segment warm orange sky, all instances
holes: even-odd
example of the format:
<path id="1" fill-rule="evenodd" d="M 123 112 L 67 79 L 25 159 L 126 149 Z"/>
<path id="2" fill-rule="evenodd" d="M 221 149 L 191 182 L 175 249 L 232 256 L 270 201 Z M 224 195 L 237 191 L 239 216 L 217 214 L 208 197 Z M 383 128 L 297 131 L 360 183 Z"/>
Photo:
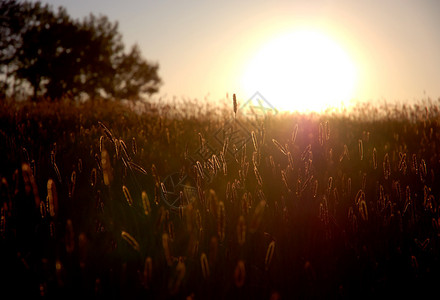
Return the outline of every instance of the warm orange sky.
<path id="1" fill-rule="evenodd" d="M 428 96 L 434 99 L 440 98 L 440 0 L 385 0 L 355 1 L 350 0 L 294 1 L 169 1 L 51 0 L 42 2 L 55 6 L 63 5 L 74 18 L 81 18 L 90 13 L 107 15 L 113 21 L 117 20 L 127 46 L 138 43 L 147 59 L 160 63 L 160 75 L 164 82 L 161 91 L 162 95 L 203 99 L 208 95 L 213 100 L 225 97 L 226 93 L 235 93 L 244 99 L 251 96 L 252 91 L 243 87 L 244 74 L 259 68 L 251 63 L 258 54 L 279 37 L 284 38 L 300 29 L 312 30 L 329 40 L 348 57 L 356 71 L 356 82 L 349 96 L 359 100 L 395 100 L 406 101 L 419 100 Z M 314 91 L 322 90 L 323 81 L 327 77 L 338 77 L 340 70 L 338 61 L 329 56 L 322 63 L 332 62 L 327 69 L 322 71 L 315 65 L 315 73 L 324 74 L 319 82 L 304 83 L 285 70 L 277 73 L 277 67 L 272 67 L 269 59 L 258 64 L 266 65 L 260 73 L 270 73 L 270 77 L 259 82 L 273 82 L 291 87 L 276 87 L 283 95 L 289 93 L 293 86 L 306 85 Z M 286 61 L 290 65 L 288 53 L 293 53 L 291 59 L 309 63 L 328 52 L 323 44 L 312 43 L 312 48 L 321 48 L 316 56 L 303 58 L 294 49 L 287 53 L 275 50 L 266 55 L 277 55 L 278 63 Z M 348 72 L 338 84 L 344 86 L 347 76 L 352 77 Z M 302 94 L 293 95 L 289 101 L 298 101 Z M 301 55 L 313 51 L 305 48 Z"/>

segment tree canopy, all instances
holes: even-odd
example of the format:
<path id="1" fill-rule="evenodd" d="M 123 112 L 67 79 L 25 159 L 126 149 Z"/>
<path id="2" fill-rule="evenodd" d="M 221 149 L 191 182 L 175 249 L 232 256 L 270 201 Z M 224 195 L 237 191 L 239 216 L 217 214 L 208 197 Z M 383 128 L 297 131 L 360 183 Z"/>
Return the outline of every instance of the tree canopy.
<path id="1" fill-rule="evenodd" d="M 137 45 L 132 46 L 129 51 L 125 51 L 121 35 L 118 30 L 118 22 L 112 22 L 105 16 L 96 16 L 92 14 L 82 20 L 75 20 L 70 17 L 65 9 L 60 6 L 56 12 L 48 5 L 43 5 L 39 2 L 19 2 L 15 0 L 0 1 L 0 96 L 13 95 L 19 91 L 31 95 L 34 100 L 41 96 L 57 99 L 67 95 L 74 99 L 83 98 L 136 99 L 145 94 L 152 94 L 158 91 L 161 81 L 158 75 L 158 64 L 149 63 L 143 58 Z"/>

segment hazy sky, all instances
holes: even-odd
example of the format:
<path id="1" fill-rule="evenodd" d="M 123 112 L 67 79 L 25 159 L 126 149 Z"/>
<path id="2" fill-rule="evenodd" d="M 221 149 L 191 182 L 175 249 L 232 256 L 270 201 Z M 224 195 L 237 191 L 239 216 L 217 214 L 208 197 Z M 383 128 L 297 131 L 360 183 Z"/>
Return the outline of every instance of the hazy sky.
<path id="1" fill-rule="evenodd" d="M 250 61 L 275 35 L 292 30 L 299 25 L 324 31 L 348 53 L 358 68 L 358 82 L 353 97 L 360 100 L 414 100 L 428 96 L 434 99 L 440 98 L 440 0 L 380 0 L 358 1 L 349 0 L 283 1 L 233 1 L 229 0 L 211 1 L 79 0 L 47 0 L 41 2 L 50 4 L 55 7 L 64 6 L 73 18 L 82 18 L 90 13 L 107 15 L 112 21 L 117 21 L 127 47 L 137 42 L 147 59 L 160 63 L 159 73 L 164 82 L 161 91 L 162 95 L 203 99 L 208 93 L 210 99 L 224 98 L 226 94 L 238 93 L 243 98 L 249 97 L 241 87 L 242 75 Z"/>

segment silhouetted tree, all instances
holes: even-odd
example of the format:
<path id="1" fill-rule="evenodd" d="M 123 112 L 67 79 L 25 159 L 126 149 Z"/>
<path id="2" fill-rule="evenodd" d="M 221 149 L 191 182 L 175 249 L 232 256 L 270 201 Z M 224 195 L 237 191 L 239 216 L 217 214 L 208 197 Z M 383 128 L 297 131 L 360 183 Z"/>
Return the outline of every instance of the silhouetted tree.
<path id="1" fill-rule="evenodd" d="M 142 93 L 152 94 L 158 91 L 158 87 L 156 82 L 161 81 L 157 74 L 158 66 L 156 65 L 151 65 L 142 59 L 139 49 L 135 44 L 132 48 L 129 54 L 123 54 L 120 58 L 116 72 L 115 81 L 113 85 L 114 87 L 114 95 L 116 98 L 129 99 L 135 98 Z M 146 84 L 143 78 L 151 78 L 150 82 Z"/>
<path id="2" fill-rule="evenodd" d="M 41 95 L 56 99 L 68 94 L 74 98 L 78 98 L 85 95 L 92 99 L 98 97 L 120 99 L 137 99 L 143 94 L 151 94 L 157 92 L 161 81 L 158 75 L 158 65 L 149 63 L 143 59 L 137 46 L 133 46 L 129 53 L 125 53 L 121 35 L 118 31 L 118 22 L 112 23 L 104 16 L 97 17 L 92 14 L 81 21 L 71 19 L 64 8 L 60 7 L 55 13 L 50 6 L 39 3 L 20 2 L 9 0 L 0 3 L 0 74 L 2 81 L 1 92 L 5 94 L 8 88 L 14 91 L 16 87 L 32 90 L 33 100 Z"/>

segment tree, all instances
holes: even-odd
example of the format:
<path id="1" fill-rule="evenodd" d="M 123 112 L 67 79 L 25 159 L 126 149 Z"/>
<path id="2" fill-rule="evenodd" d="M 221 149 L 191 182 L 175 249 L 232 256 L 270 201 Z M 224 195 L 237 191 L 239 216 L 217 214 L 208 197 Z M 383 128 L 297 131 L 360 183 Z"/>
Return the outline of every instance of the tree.
<path id="1" fill-rule="evenodd" d="M 25 5 L 22 6 L 15 1 L 8 1 L 10 0 L 0 3 L 0 65 L 1 87 L 0 92 L 3 96 L 11 85 L 14 92 L 16 86 L 19 82 L 14 75 L 18 68 L 16 62 L 17 61 L 16 57 L 17 49 L 21 46 L 22 42 L 21 35 L 24 31 L 26 25 L 25 18 L 23 17 L 25 9 L 24 8 Z"/>
<path id="2" fill-rule="evenodd" d="M 118 62 L 118 67 L 116 71 L 115 82 L 113 83 L 114 91 L 113 95 L 117 98 L 128 99 L 134 99 L 140 94 L 144 93 L 149 94 L 156 93 L 158 90 L 157 82 L 161 81 L 157 74 L 158 69 L 158 65 L 149 65 L 146 61 L 142 59 L 139 48 L 135 45 L 132 48 L 129 54 L 123 54 Z M 146 83 L 144 78 L 150 78 L 150 81 Z"/>
<path id="3" fill-rule="evenodd" d="M 3 94 L 17 84 L 26 90 L 26 84 L 32 92 L 32 98 L 36 99 L 40 96 L 45 96 L 56 99 L 68 94 L 75 98 L 79 98 L 85 95 L 90 98 L 100 97 L 118 99 L 136 99 L 145 94 L 151 94 L 158 91 L 161 80 L 158 75 L 158 65 L 149 63 L 143 59 L 137 46 L 133 46 L 129 52 L 125 53 L 121 35 L 118 31 L 118 22 L 111 23 L 106 16 L 96 17 L 92 14 L 81 21 L 71 19 L 64 8 L 60 8 L 55 13 L 49 5 L 43 6 L 39 3 L 19 2 L 12 0 L 0 3 L 0 75 L 3 80 L 2 90 Z"/>

